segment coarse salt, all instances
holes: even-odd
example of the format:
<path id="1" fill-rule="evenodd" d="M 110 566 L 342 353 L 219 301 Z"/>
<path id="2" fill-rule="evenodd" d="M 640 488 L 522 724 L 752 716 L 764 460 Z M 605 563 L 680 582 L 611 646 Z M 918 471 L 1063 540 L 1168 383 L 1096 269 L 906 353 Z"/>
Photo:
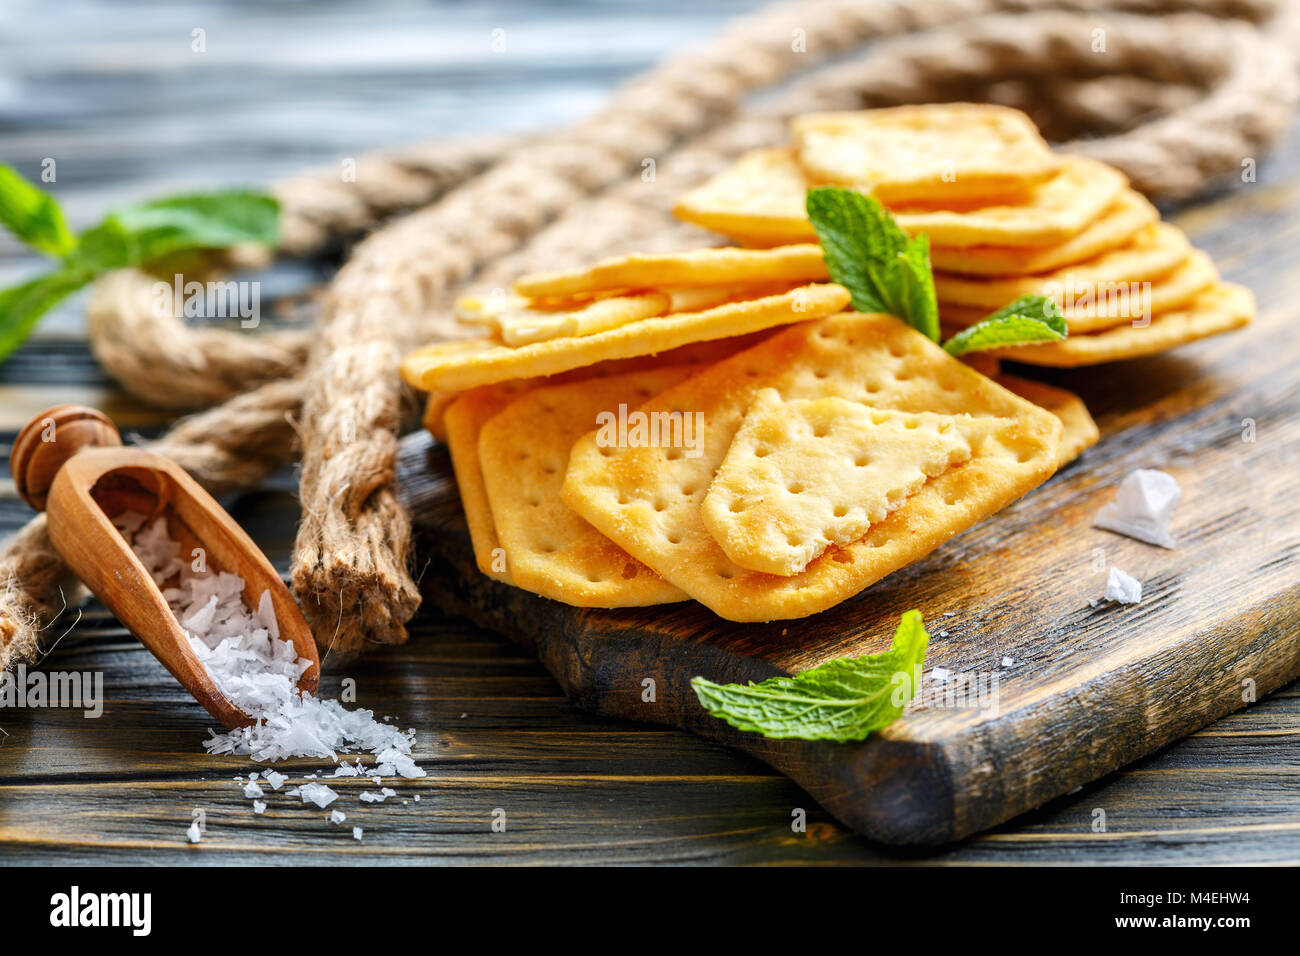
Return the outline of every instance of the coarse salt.
<path id="1" fill-rule="evenodd" d="M 1104 599 L 1124 604 L 1135 604 L 1141 602 L 1142 590 L 1141 583 L 1127 573 L 1116 567 L 1112 566 L 1109 570 Z"/>
<path id="2" fill-rule="evenodd" d="M 1094 518 L 1094 526 L 1109 530 L 1155 545 L 1172 549 L 1176 545 L 1169 529 L 1173 508 L 1182 494 L 1176 479 L 1160 470 L 1137 469 L 1126 476 L 1120 484 L 1115 501 L 1102 507 Z"/>
<path id="3" fill-rule="evenodd" d="M 354 839 L 358 841 L 362 841 L 363 832 L 363 828 L 359 826 L 354 826 L 352 830 L 352 834 Z"/>
<path id="4" fill-rule="evenodd" d="M 334 810 L 330 814 L 329 819 L 331 823 L 339 825 L 346 821 L 346 816 L 342 811 Z"/>
<path id="5" fill-rule="evenodd" d="M 244 796 L 248 798 L 259 798 L 264 796 L 264 790 L 256 783 L 251 781 L 244 786 L 243 791 Z"/>
<path id="6" fill-rule="evenodd" d="M 264 813 L 267 807 L 267 802 L 260 800 L 254 800 L 252 805 L 254 813 L 259 815 Z"/>
<path id="7" fill-rule="evenodd" d="M 304 803 L 311 802 L 322 808 L 327 807 L 338 798 L 338 794 L 330 788 L 324 785 L 316 783 L 309 783 L 301 786 L 298 790 L 299 795 Z"/>
<path id="8" fill-rule="evenodd" d="M 199 843 L 203 837 L 197 820 L 190 825 L 186 832 L 187 837 L 189 842 L 193 844 Z"/>

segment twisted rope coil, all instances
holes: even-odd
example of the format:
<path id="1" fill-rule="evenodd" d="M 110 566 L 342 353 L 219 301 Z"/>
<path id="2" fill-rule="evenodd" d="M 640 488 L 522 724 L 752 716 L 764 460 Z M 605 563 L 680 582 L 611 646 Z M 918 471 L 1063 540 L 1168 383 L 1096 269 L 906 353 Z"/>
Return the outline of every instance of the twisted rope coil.
<path id="1" fill-rule="evenodd" d="M 393 490 L 396 436 L 409 400 L 395 373 L 401 353 L 424 338 L 456 334 L 444 311 L 450 296 L 467 281 L 504 285 L 524 270 L 564 266 L 621 250 L 683 248 L 713 240 L 668 215 L 672 197 L 722 168 L 742 151 L 782 139 L 785 119 L 796 112 L 949 99 L 987 99 L 1025 108 L 1063 148 L 1097 157 L 1125 170 L 1138 188 L 1156 197 L 1184 197 L 1254 156 L 1283 132 L 1296 106 L 1300 11 L 1278 0 L 956 0 L 837 2 L 777 6 L 741 21 L 705 48 L 678 56 L 624 88 L 603 112 L 563 133 L 526 140 L 496 138 L 429 146 L 358 159 L 354 182 L 329 169 L 276 187 L 283 206 L 284 252 L 310 256 L 396 212 L 420 208 L 359 244 L 332 283 L 316 330 L 248 336 L 189 327 L 152 309 L 152 277 L 130 270 L 106 278 L 95 290 L 89 313 L 94 354 L 126 389 L 163 408 L 216 408 L 182 421 L 154 447 L 177 460 L 210 488 L 246 487 L 301 451 L 303 513 L 291 580 L 319 640 L 345 658 L 372 643 L 400 643 L 419 596 L 408 570 L 411 525 Z M 0 550 L 0 664 L 34 655 L 39 631 L 74 595 L 38 517 Z M 740 112 L 746 96 L 870 41 L 866 52 L 795 79 L 766 106 Z M 658 158 L 654 184 L 640 175 L 644 158 Z M 296 450 L 293 418 L 302 420 Z"/>

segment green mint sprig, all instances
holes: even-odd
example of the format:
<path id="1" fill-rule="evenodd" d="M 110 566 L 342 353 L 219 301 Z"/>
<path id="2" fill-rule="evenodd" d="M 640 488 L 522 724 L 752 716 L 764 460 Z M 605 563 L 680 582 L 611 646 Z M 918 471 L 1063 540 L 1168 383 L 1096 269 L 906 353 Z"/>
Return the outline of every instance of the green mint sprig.
<path id="1" fill-rule="evenodd" d="M 1068 336 L 1067 323 L 1054 300 L 1040 295 L 1027 295 L 1016 300 L 984 319 L 954 335 L 942 347 L 954 357 L 973 351 L 1040 342 L 1064 341 Z"/>
<path id="2" fill-rule="evenodd" d="M 0 165 L 0 220 L 20 241 L 56 261 L 56 268 L 42 276 L 0 292 L 0 363 L 22 344 L 38 324 L 41 317 L 64 298 L 110 270 L 150 264 L 176 253 L 252 244 L 274 247 L 278 242 L 279 203 L 271 196 L 255 191 L 239 190 L 172 197 L 128 205 L 112 211 L 104 220 L 75 236 L 68 228 L 59 204 L 8 166 Z"/>
<path id="3" fill-rule="evenodd" d="M 918 610 L 903 613 L 890 649 L 879 654 L 834 660 L 791 677 L 773 677 L 755 684 L 717 684 L 697 676 L 690 682 L 706 711 L 740 730 L 756 732 L 768 738 L 841 741 L 859 741 L 896 720 L 916 692 L 929 638 Z"/>
<path id="4" fill-rule="evenodd" d="M 841 187 L 817 187 L 807 191 L 806 211 L 820 242 L 831 279 L 849 290 L 852 307 L 861 312 L 881 312 L 895 315 L 936 343 L 940 341 L 939 316 L 927 237 L 923 234 L 909 238 L 878 200 L 854 190 Z M 1024 296 L 953 337 L 943 346 L 953 357 L 973 351 L 1039 342 L 1062 341 L 1067 337 L 1066 324 L 1054 302 L 1042 296 Z"/>

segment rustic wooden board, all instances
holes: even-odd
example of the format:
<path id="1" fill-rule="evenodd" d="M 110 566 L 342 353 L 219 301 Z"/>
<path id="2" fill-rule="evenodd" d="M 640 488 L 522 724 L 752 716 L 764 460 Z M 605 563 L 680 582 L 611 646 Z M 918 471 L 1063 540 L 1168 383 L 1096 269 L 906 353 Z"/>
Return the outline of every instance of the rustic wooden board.
<path id="1" fill-rule="evenodd" d="M 1294 563 L 1300 547 L 1300 497 L 1292 491 L 1300 439 L 1300 309 L 1285 297 L 1263 302 L 1260 321 L 1247 331 L 1144 360 L 1056 374 L 1020 369 L 1078 391 L 1102 419 L 1103 443 L 1020 502 L 838 608 L 806 620 L 759 625 L 724 622 L 695 603 L 623 611 L 578 610 L 490 581 L 475 570 L 446 451 L 421 434 L 406 438 L 401 475 L 432 563 L 422 575 L 426 591 L 438 604 L 525 644 L 579 704 L 603 714 L 676 725 L 746 750 L 792 777 L 846 825 L 874 839 L 902 844 L 953 841 L 1013 817 L 1194 731 L 1300 674 L 1300 585 Z M 773 741 L 734 731 L 702 711 L 687 683 L 695 674 L 726 681 L 756 680 L 887 647 L 900 613 L 920 608 L 933 634 L 926 667 L 998 678 L 996 707 L 953 706 L 922 700 L 889 729 L 859 745 Z M 1139 466 L 1173 472 L 1184 490 L 1172 524 L 1179 548 L 1169 552 L 1089 526 L 1124 474 Z M 1130 607 L 1100 602 L 1108 563 L 1143 581 L 1144 602 Z M 655 681 L 655 700 L 642 700 L 646 679 Z"/>

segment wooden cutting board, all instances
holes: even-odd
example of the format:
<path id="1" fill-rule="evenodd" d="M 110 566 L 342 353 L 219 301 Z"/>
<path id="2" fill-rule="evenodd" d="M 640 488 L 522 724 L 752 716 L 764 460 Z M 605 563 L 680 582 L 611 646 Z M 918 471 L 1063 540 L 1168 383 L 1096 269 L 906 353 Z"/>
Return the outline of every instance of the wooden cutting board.
<path id="1" fill-rule="evenodd" d="M 1278 250 L 1250 258 L 1244 279 L 1263 291 L 1260 320 L 1247 330 L 1147 359 L 1075 371 L 1012 370 L 1072 389 L 1082 395 L 1102 426 L 1103 442 L 1026 498 L 838 607 L 809 619 L 760 625 L 727 623 L 694 603 L 621 611 L 578 610 L 489 580 L 476 570 L 447 452 L 422 433 L 405 438 L 399 472 L 421 539 L 421 586 L 436 605 L 500 632 L 531 648 L 577 704 L 603 714 L 678 726 L 748 751 L 791 777 L 837 818 L 863 835 L 895 844 L 953 841 L 1015 816 L 1200 728 L 1300 674 L 1300 372 L 1300 309 L 1276 277 L 1286 275 Z M 952 672 L 946 685 L 927 674 L 921 699 L 888 729 L 857 745 L 771 740 L 733 730 L 701 710 L 688 680 L 745 681 L 804 670 L 832 658 L 886 650 L 902 611 L 921 609 L 932 636 L 925 668 Z M 1171 526 L 1179 547 L 1167 551 L 1090 526 L 1125 474 L 1140 466 L 1169 470 L 1183 487 Z M 1143 601 L 1128 607 L 1101 601 L 1107 567 L 1113 564 L 1142 581 Z M 981 687 L 985 693 L 934 697 L 947 688 Z"/>

